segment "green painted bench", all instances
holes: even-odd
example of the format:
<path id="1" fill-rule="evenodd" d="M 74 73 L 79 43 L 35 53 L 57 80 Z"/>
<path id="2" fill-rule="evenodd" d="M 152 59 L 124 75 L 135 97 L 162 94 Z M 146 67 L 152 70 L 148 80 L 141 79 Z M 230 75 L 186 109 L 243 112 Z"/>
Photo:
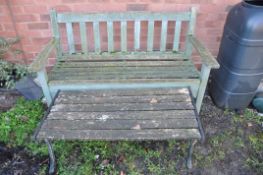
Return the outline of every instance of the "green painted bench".
<path id="1" fill-rule="evenodd" d="M 65 96 L 71 96 L 70 100 L 77 102 L 72 96 L 71 92 L 80 93 L 75 97 L 81 101 L 81 92 L 90 93 L 97 90 L 108 92 L 109 91 L 125 91 L 126 95 L 135 90 L 145 90 L 150 92 L 156 88 L 165 90 L 169 89 L 188 88 L 191 95 L 192 93 L 191 106 L 199 114 L 211 68 L 219 68 L 219 65 L 212 55 L 194 36 L 194 32 L 196 20 L 196 9 L 192 7 L 191 11 L 178 13 L 170 12 L 157 13 L 147 12 L 96 13 L 92 14 L 57 13 L 51 9 L 51 24 L 53 33 L 53 37 L 51 40 L 29 67 L 32 72 L 37 72 L 37 76 L 50 109 L 55 108 L 58 102 L 61 98 L 59 91 Z M 106 22 L 107 34 L 107 51 L 102 50 L 101 33 L 100 28 L 102 22 Z M 159 49 L 154 50 L 154 38 L 156 21 L 161 21 L 161 25 Z M 202 63 L 201 72 L 197 70 L 191 59 L 193 47 L 200 55 Z M 168 26 L 171 20 L 174 24 L 173 45 L 171 50 L 167 50 Z M 147 35 L 146 44 L 147 48 L 143 52 L 141 38 L 141 24 L 147 20 Z M 67 131 L 67 133 L 62 133 L 66 139 L 96 139 L 95 135 L 87 134 L 82 137 Z M 47 74 L 46 67 L 48 58 L 53 50 L 56 50 L 56 63 L 52 69 Z M 68 110 L 66 114 L 61 115 L 65 120 L 72 114 L 73 118 L 84 114 L 73 113 L 76 108 L 71 108 L 67 105 L 60 105 L 60 110 Z M 184 50 L 179 49 L 180 40 L 181 40 L 182 23 L 188 23 L 188 27 L 186 37 Z M 132 22 L 133 35 L 133 48 L 128 47 L 128 39 L 130 28 L 128 22 Z M 48 121 L 49 117 L 55 115 L 51 112 L 50 114 L 42 124 L 40 128 L 47 126 L 46 121 L 50 124 L 48 129 L 52 130 L 57 126 Z M 180 139 L 201 138 L 184 131 L 181 135 Z M 78 122 L 67 123 L 56 123 L 63 128 L 69 125 L 74 128 L 82 123 Z M 63 139 L 58 136 L 57 138 L 50 132 L 48 133 L 42 133 L 42 139 L 46 138 L 47 144 L 49 138 Z M 65 49 L 64 44 L 63 32 L 61 32 L 61 25 L 65 25 L 66 31 L 67 49 Z M 115 35 L 120 35 L 120 50 L 115 49 Z M 164 108 L 161 113 L 154 113 L 155 117 L 165 116 L 165 112 L 169 113 L 169 109 Z M 110 139 L 117 140 L 121 138 L 125 138 L 125 133 L 119 135 Z M 87 23 L 92 24 L 93 32 L 87 32 Z M 81 50 L 76 47 L 78 39 L 77 40 L 76 33 L 80 38 Z M 104 105 L 99 105 L 98 110 L 109 112 Z M 117 23 L 121 29 L 118 34 L 114 29 Z M 135 110 L 144 111 L 143 106 L 138 105 Z M 88 42 L 87 36 L 93 35 L 92 43 Z M 167 129 L 171 126 L 165 123 L 161 129 Z M 179 113 L 182 109 L 175 109 L 174 114 Z M 142 112 L 139 116 L 143 116 L 147 114 Z M 125 113 L 130 116 L 128 109 Z M 117 111 L 123 109 L 115 107 Z M 102 129 L 99 124 L 97 130 Z M 163 92 L 163 98 L 167 96 Z M 57 93 L 60 99 L 56 99 Z M 88 127 L 84 123 L 83 128 Z M 78 27 L 76 32 L 75 24 Z M 114 125 L 119 126 L 115 121 Z M 181 95 L 179 90 L 177 95 Z M 138 97 L 134 100 L 140 100 Z M 109 102 L 110 98 L 105 101 Z M 191 127 L 187 129 L 195 129 Z M 130 139 L 128 135 L 126 139 Z M 167 136 L 163 138 L 171 138 Z M 124 98 L 119 96 L 120 99 Z M 86 113 L 87 116 L 91 115 Z"/>

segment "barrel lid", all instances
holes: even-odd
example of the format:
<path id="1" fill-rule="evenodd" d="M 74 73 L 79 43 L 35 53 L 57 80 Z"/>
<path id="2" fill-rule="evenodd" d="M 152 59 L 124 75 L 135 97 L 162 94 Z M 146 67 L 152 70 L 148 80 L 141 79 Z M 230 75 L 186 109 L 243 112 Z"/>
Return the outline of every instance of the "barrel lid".
<path id="1" fill-rule="evenodd" d="M 243 1 L 232 8 L 229 13 L 227 19 L 225 26 L 225 30 L 227 30 L 235 40 L 241 44 L 253 46 L 263 46 L 263 1 Z"/>

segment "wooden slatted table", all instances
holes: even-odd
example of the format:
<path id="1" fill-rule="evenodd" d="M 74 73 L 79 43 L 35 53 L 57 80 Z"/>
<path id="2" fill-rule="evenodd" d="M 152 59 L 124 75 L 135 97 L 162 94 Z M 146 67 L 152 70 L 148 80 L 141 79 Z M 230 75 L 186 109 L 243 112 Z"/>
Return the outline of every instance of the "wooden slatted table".
<path id="1" fill-rule="evenodd" d="M 187 162 L 187 167 L 192 168 L 191 157 L 193 150 L 193 146 L 198 140 L 203 138 L 203 133 L 201 125 L 188 88 L 182 88 L 172 89 L 166 88 L 164 89 L 147 89 L 103 90 L 75 91 L 63 91 L 59 92 L 56 99 L 50 107 L 49 112 L 40 124 L 35 134 L 36 140 L 45 140 L 49 146 L 49 150 L 52 167 L 54 167 L 54 155 L 49 140 L 165 140 L 169 139 L 184 140 L 191 140 Z M 50 172 L 54 172 L 54 168 L 50 168 Z"/>

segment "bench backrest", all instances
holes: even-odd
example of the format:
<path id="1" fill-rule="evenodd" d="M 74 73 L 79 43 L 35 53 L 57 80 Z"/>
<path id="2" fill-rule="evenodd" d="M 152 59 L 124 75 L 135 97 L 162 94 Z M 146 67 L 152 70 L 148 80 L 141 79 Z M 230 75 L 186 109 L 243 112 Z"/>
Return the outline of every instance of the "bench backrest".
<path id="1" fill-rule="evenodd" d="M 185 12 L 163 12 L 159 13 L 153 12 L 129 12 L 107 13 L 80 14 L 72 13 L 58 13 L 54 10 L 51 10 L 51 19 L 53 34 L 55 38 L 59 39 L 59 45 L 57 49 L 58 57 L 65 53 L 68 54 L 73 54 L 78 53 L 87 54 L 91 52 L 89 48 L 92 44 L 94 48 L 92 52 L 99 53 L 102 51 L 100 35 L 101 35 L 100 26 L 100 22 L 106 22 L 107 34 L 107 51 L 110 52 L 120 51 L 127 52 L 128 48 L 127 33 L 127 23 L 131 21 L 133 22 L 133 28 L 132 26 L 134 40 L 133 43 L 133 51 L 140 51 L 141 43 L 141 22 L 147 22 L 146 52 L 153 52 L 154 40 L 155 21 L 161 21 L 160 46 L 158 50 L 161 51 L 166 51 L 168 25 L 168 21 L 174 22 L 174 30 L 172 51 L 179 51 L 179 47 L 182 22 L 188 22 L 188 28 L 186 32 L 187 35 L 193 35 L 195 26 L 196 16 L 196 9 L 191 7 L 191 11 Z M 62 49 L 61 40 L 61 25 L 64 25 L 66 29 L 66 41 L 68 46 L 68 50 Z M 77 32 L 79 32 L 81 49 L 78 51 L 76 48 L 75 34 L 76 32 L 73 28 L 73 24 L 77 23 L 79 27 Z M 92 32 L 93 38 L 92 43 L 88 43 L 87 39 L 87 35 L 91 35 L 87 31 L 87 23 L 92 23 L 93 33 Z M 115 34 L 120 36 L 120 50 L 116 50 L 114 47 L 115 43 L 114 38 Z M 191 48 L 186 39 L 185 49 L 188 55 L 192 53 Z M 114 29 L 114 23 L 119 22 L 120 29 L 118 35 Z"/>

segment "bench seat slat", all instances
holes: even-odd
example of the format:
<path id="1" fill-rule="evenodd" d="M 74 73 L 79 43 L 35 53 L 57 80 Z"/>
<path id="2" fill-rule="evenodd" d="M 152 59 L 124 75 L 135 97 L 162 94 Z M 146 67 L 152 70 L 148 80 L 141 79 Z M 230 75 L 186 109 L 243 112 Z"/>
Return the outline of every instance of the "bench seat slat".
<path id="1" fill-rule="evenodd" d="M 181 138 L 182 140 L 189 139 L 199 139 L 201 138 L 200 133 L 198 129 L 149 129 L 147 130 L 41 130 L 38 135 L 37 138 L 39 139 L 43 139 L 47 138 L 52 139 L 79 140 L 77 139 L 84 140 L 159 140 L 176 139 L 180 140 Z"/>
<path id="2" fill-rule="evenodd" d="M 178 96 L 183 95 L 189 95 L 189 92 L 187 88 L 164 88 L 166 89 L 159 88 L 155 88 L 150 90 L 148 89 L 124 89 L 116 91 L 117 90 L 109 90 L 111 89 L 103 90 L 89 90 L 88 92 L 86 91 L 61 91 L 59 94 L 58 98 L 72 95 L 86 97 L 96 96 L 97 97 L 109 97 L 116 96 L 120 97 L 124 96 L 154 96 L 159 95 L 157 96 L 164 95 L 174 95 Z"/>
<path id="3" fill-rule="evenodd" d="M 180 52 L 176 52 L 176 53 L 170 51 L 162 52 L 158 51 L 148 52 L 141 51 L 139 52 L 121 52 L 107 53 L 109 52 L 95 53 L 91 52 L 87 55 L 79 54 L 72 54 L 74 55 L 68 54 L 63 54 L 62 58 L 60 61 L 87 60 L 93 61 L 100 60 L 125 60 L 129 59 L 134 60 L 138 59 L 139 60 L 144 60 L 148 59 L 152 60 L 156 59 L 156 60 L 175 59 L 186 60 L 184 53 Z"/>
<path id="4" fill-rule="evenodd" d="M 86 98 L 88 96 L 84 96 L 78 95 L 79 96 L 73 95 L 68 95 L 64 96 L 59 96 L 55 103 L 58 104 L 78 104 L 76 103 L 83 104 L 93 104 L 104 103 L 102 104 L 111 103 L 114 99 L 114 103 L 146 103 L 146 102 L 150 103 L 151 101 L 162 102 L 164 101 L 169 102 L 189 101 L 192 100 L 186 95 L 176 95 L 178 96 L 172 95 L 150 96 L 119 96 L 105 97 L 89 96 Z"/>
<path id="5" fill-rule="evenodd" d="M 108 120 L 116 120 L 120 119 L 125 120 L 134 120 L 138 119 L 142 120 L 163 119 L 161 120 L 171 119 L 175 119 L 179 118 L 184 119 L 195 119 L 195 114 L 194 110 L 170 110 L 165 112 L 161 111 L 126 111 L 106 112 L 58 112 L 54 112 L 50 113 L 48 119 L 67 120 L 96 120 L 100 119 L 106 115 Z"/>
<path id="6" fill-rule="evenodd" d="M 168 87 L 196 86 L 200 83 L 200 79 L 194 79 L 184 78 L 182 79 L 132 79 L 124 80 L 126 79 L 120 80 L 106 80 L 108 81 L 102 80 L 53 80 L 49 81 L 50 89 L 55 88 L 55 90 L 61 89 L 75 90 L 76 86 L 78 90 L 83 89 L 87 89 L 87 86 L 91 87 L 88 89 L 112 89 L 116 88 L 120 89 L 127 88 L 129 89 L 134 88 L 144 88 L 149 87 L 147 88 Z"/>
<path id="7" fill-rule="evenodd" d="M 111 111 L 139 111 L 150 111 L 169 110 L 175 110 L 173 109 L 180 110 L 193 110 L 194 108 L 191 102 L 187 102 L 167 103 L 152 104 L 140 103 L 133 103 L 127 104 L 123 103 L 119 104 L 114 104 L 114 102 L 111 104 L 58 104 L 52 107 L 51 111 L 64 111 L 71 112 L 69 111 L 78 112 L 88 112 L 86 111 L 95 112 L 101 112 L 106 111 L 104 112 Z"/>
<path id="8" fill-rule="evenodd" d="M 187 66 L 193 68 L 195 71 L 195 68 L 193 64 L 190 63 L 192 62 L 186 61 L 118 61 L 97 62 L 88 62 L 82 61 L 84 62 L 68 62 L 62 63 L 57 65 L 56 68 L 73 67 L 71 68 L 77 67 L 75 68 L 88 67 L 111 67 L 151 67 L 153 66 L 158 67 L 167 66 L 172 67 L 176 67 Z"/>
<path id="9" fill-rule="evenodd" d="M 135 120 L 124 120 L 120 119 L 116 120 L 111 120 L 103 119 L 103 117 L 99 120 L 59 120 L 49 119 L 41 126 L 45 130 L 51 129 L 64 130 L 130 130 L 135 130 L 156 129 L 189 129 L 198 128 L 198 125 L 195 119 L 179 119 L 181 118 L 173 119 L 168 119 L 164 120 L 160 119 L 144 120 L 139 119 Z"/>

